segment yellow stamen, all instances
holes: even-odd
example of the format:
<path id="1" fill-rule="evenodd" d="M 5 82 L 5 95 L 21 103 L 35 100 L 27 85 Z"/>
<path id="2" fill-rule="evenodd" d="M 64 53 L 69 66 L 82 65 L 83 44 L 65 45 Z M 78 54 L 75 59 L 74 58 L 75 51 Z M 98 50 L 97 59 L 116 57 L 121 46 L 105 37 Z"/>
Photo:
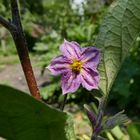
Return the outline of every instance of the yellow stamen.
<path id="1" fill-rule="evenodd" d="M 82 67 L 83 62 L 82 62 L 78 60 L 74 59 L 72 64 L 70 64 L 70 69 L 71 67 L 73 71 L 80 72 Z"/>

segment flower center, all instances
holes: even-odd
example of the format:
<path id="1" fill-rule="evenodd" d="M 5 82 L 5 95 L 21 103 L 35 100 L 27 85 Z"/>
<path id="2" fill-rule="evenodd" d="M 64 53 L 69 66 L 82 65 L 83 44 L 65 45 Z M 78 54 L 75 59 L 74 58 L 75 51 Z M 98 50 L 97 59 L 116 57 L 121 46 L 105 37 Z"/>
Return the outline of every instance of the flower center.
<path id="1" fill-rule="evenodd" d="M 74 63 L 70 64 L 70 68 L 71 67 L 73 71 L 80 72 L 80 71 L 82 67 L 82 63 L 83 64 L 81 61 L 77 60 L 73 60 L 73 62 Z"/>

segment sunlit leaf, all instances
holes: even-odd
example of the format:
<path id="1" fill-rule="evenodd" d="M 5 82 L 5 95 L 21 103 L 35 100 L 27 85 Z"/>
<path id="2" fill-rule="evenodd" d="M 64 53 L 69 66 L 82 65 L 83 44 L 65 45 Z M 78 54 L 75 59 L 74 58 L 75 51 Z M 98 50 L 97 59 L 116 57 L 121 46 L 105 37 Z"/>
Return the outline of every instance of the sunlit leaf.
<path id="1" fill-rule="evenodd" d="M 112 4 L 107 15 L 104 20 L 102 25 L 98 36 L 96 42 L 96 46 L 102 49 L 102 60 L 99 69 L 101 77 L 100 84 L 100 88 L 104 94 L 108 93 L 112 85 L 121 66 L 125 58 L 128 54 L 129 50 L 132 46 L 136 38 L 139 34 L 140 30 L 140 0 L 118 0 Z"/>

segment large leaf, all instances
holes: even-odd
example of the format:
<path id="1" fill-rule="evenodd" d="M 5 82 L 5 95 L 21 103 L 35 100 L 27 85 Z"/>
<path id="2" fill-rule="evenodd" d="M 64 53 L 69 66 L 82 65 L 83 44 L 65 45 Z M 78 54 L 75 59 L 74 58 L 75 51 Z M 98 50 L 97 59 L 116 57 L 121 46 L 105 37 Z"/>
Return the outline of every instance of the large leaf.
<path id="1" fill-rule="evenodd" d="M 102 49 L 102 58 L 101 63 L 99 67 L 99 69 L 101 77 L 100 84 L 100 88 L 104 94 L 108 94 L 109 91 L 114 81 L 122 63 L 127 55 L 134 42 L 140 31 L 140 0 L 118 0 L 112 4 L 107 15 L 104 20 L 102 25 L 98 36 L 96 42 L 96 46 Z"/>
<path id="2" fill-rule="evenodd" d="M 26 94 L 20 91 L 6 86 L 0 85 L 0 136 L 5 138 L 9 140 L 74 140 L 73 126 L 72 125 L 71 117 L 65 113 L 61 112 L 50 107 L 38 101 Z"/>

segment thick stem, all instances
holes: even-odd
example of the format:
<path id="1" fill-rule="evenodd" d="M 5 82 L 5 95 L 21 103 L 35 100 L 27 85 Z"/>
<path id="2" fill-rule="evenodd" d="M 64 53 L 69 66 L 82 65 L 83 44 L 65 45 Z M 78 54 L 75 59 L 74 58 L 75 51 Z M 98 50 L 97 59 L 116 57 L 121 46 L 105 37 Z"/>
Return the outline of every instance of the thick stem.
<path id="1" fill-rule="evenodd" d="M 20 60 L 22 66 L 26 79 L 30 92 L 32 95 L 34 97 L 39 100 L 40 100 L 40 97 L 41 99 L 39 91 L 36 81 L 32 68 L 29 56 L 27 47 L 27 43 L 24 35 L 22 26 L 20 16 L 18 7 L 17 0 L 11 0 L 11 4 L 12 18 L 12 22 L 17 28 L 17 30 L 13 32 L 10 33 L 12 34 L 17 50 Z"/>
<path id="2" fill-rule="evenodd" d="M 13 21 L 9 22 L 0 16 L 0 24 L 2 24 L 5 28 L 9 30 L 12 35 L 13 39 L 15 43 L 18 54 L 18 56 L 19 56 L 23 71 L 24 71 L 25 76 L 30 92 L 32 96 L 38 100 L 40 100 L 41 99 L 39 91 L 34 74 L 32 68 L 31 64 L 27 47 L 27 43 L 24 35 L 22 26 L 20 16 L 18 7 L 17 0 L 11 0 L 11 6 L 12 16 L 12 20 Z"/>

